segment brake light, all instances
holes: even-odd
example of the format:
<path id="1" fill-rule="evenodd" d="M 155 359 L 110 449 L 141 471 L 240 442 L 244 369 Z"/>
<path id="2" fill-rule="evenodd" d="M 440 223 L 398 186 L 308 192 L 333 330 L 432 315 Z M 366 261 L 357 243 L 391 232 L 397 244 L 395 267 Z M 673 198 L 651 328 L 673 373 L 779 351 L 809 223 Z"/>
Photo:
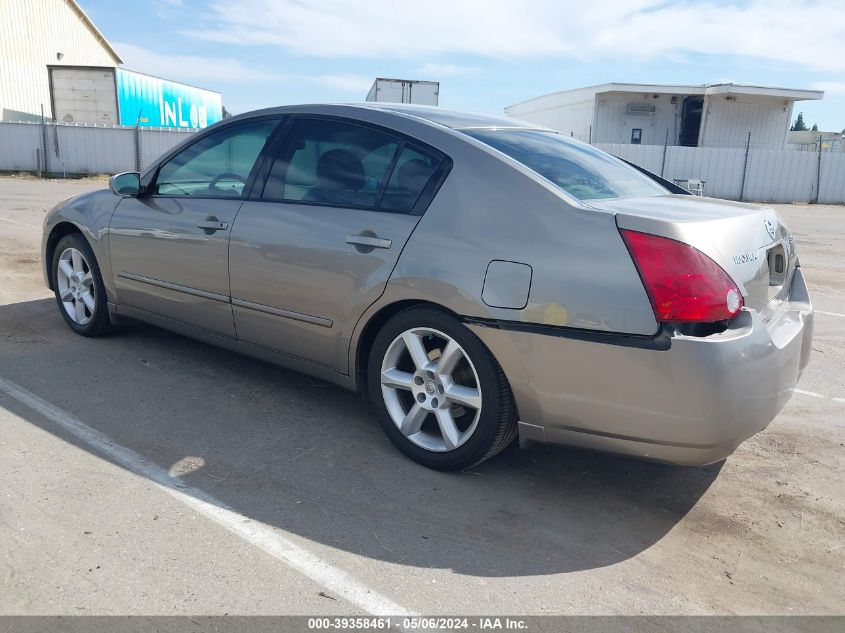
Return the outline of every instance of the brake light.
<path id="1" fill-rule="evenodd" d="M 642 279 L 653 306 L 658 322 L 713 322 L 735 317 L 744 305 L 743 299 L 737 285 L 719 265 L 703 253 L 691 246 L 675 240 L 630 230 L 619 229 Z"/>

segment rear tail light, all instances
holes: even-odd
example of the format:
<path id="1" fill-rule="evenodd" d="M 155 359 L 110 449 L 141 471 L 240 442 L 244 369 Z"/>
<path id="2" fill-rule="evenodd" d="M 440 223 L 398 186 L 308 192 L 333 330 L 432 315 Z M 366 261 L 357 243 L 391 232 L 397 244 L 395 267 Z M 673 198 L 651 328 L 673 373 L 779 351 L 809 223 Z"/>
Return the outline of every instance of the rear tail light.
<path id="1" fill-rule="evenodd" d="M 739 288 L 722 268 L 705 254 L 689 245 L 675 240 L 630 230 L 619 229 L 638 270 L 651 301 L 658 321 L 665 322 L 713 322 L 729 319 L 737 315 L 744 304 Z"/>

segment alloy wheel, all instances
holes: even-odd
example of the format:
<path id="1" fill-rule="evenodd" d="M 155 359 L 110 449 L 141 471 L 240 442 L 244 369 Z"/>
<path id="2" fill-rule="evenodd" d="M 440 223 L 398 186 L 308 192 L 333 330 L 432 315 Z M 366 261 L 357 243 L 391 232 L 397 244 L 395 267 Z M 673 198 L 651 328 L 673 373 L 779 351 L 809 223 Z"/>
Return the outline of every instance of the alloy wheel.
<path id="1" fill-rule="evenodd" d="M 93 317 L 96 305 L 96 300 L 94 290 L 94 281 L 90 266 L 82 253 L 74 248 L 67 248 L 61 254 L 58 261 L 56 278 L 59 296 L 66 312 L 73 322 L 79 325 L 86 325 Z"/>
<path id="2" fill-rule="evenodd" d="M 381 390 L 388 413 L 400 432 L 417 446 L 433 452 L 451 451 L 461 446 L 471 437 L 477 426 L 482 406 L 482 397 L 478 374 L 469 356 L 457 341 L 439 330 L 428 328 L 415 328 L 403 332 L 389 346 L 383 360 L 381 370 Z"/>

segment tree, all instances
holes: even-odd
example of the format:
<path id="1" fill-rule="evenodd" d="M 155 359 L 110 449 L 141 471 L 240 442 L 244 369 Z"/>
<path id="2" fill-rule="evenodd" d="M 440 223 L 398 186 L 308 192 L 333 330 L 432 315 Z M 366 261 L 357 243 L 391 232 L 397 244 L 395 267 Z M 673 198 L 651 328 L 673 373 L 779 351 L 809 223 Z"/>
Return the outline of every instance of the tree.
<path id="1" fill-rule="evenodd" d="M 802 112 L 799 112 L 795 121 L 790 129 L 792 131 L 807 131 L 808 129 L 804 121 L 803 114 Z"/>
<path id="2" fill-rule="evenodd" d="M 818 125 L 815 123 L 814 123 L 811 129 L 811 131 L 817 132 L 818 130 Z"/>

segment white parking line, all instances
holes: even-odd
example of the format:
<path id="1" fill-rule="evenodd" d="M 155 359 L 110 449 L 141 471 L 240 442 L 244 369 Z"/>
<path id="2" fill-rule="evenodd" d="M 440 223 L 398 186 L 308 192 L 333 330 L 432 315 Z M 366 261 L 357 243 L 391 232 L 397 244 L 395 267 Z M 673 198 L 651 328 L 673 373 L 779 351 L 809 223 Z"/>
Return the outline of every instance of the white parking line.
<path id="1" fill-rule="evenodd" d="M 845 398 L 839 397 L 832 397 L 822 394 L 816 392 L 808 391 L 795 388 L 794 393 L 810 397 L 826 400 L 830 400 L 839 403 L 845 403 Z"/>
<path id="2" fill-rule="evenodd" d="M 825 395 L 815 392 L 798 389 L 794 389 L 794 393 L 811 397 L 822 399 L 828 399 Z"/>
<path id="3" fill-rule="evenodd" d="M 845 317 L 845 314 L 831 312 L 816 310 L 814 313 L 823 315 L 841 317 Z"/>
<path id="4" fill-rule="evenodd" d="M 99 452 L 110 457 L 127 469 L 152 481 L 179 501 L 251 544 L 370 614 L 377 615 L 414 615 L 409 610 L 361 583 L 344 570 L 337 567 L 286 538 L 280 530 L 235 512 L 224 503 L 198 488 L 186 484 L 143 456 L 117 443 L 109 437 L 14 383 L 0 377 L 0 390 L 75 436 Z"/>
<path id="5" fill-rule="evenodd" d="M 2 221 L 13 224 L 26 227 L 35 228 L 40 228 L 39 225 L 35 225 L 21 222 L 7 218 L 0 217 L 0 221 Z"/>

